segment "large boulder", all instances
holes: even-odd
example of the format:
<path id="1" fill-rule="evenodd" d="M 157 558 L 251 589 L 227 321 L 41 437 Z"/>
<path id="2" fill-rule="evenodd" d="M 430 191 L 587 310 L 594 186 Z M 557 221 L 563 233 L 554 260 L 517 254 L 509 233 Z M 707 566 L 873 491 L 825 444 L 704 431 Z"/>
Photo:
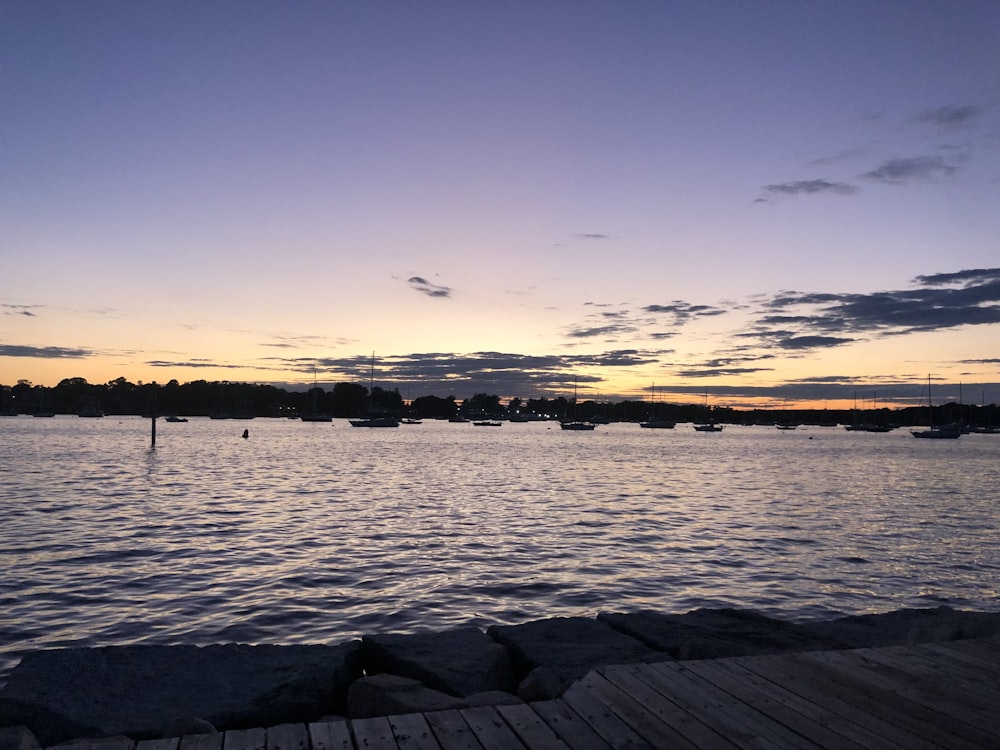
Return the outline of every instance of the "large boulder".
<path id="1" fill-rule="evenodd" d="M 30 728 L 44 746 L 77 738 L 126 735 L 135 739 L 157 738 L 180 717 L 197 716 L 222 730 L 308 721 L 345 706 L 349 683 L 360 674 L 359 643 L 353 642 L 336 646 L 314 645 L 283 646 L 234 644 L 206 646 L 134 646 L 60 649 L 34 652 L 23 657 L 0 694 L 0 724 L 21 724 Z"/>
<path id="2" fill-rule="evenodd" d="M 597 619 L 620 631 L 638 639 L 652 648 L 664 652 L 677 659 L 697 659 L 769 654 L 793 651 L 825 650 L 847 648 L 845 644 L 828 634 L 818 632 L 806 626 L 774 619 L 749 610 L 727 609 L 700 609 L 681 615 L 670 615 L 646 610 L 628 614 L 600 613 Z"/>
<path id="3" fill-rule="evenodd" d="M 662 661 L 670 658 L 652 649 L 637 639 L 614 630 L 605 623 L 582 617 L 545 619 L 512 626 L 493 625 L 487 630 L 488 634 L 508 649 L 517 672 L 522 679 L 537 667 L 547 667 L 561 681 L 578 679 L 597 666 L 626 663 Z"/>
<path id="4" fill-rule="evenodd" d="M 808 626 L 811 630 L 846 644 L 848 648 L 876 647 L 934 642 L 941 642 L 1000 635 L 1000 613 L 964 611 L 943 606 L 932 609 L 903 609 L 887 613 L 849 616 L 829 621 L 809 622 Z"/>
<path id="5" fill-rule="evenodd" d="M 359 679 L 350 686 L 348 697 L 348 713 L 353 718 L 364 718 L 463 708 L 469 706 L 465 700 L 428 687 L 417 680 L 392 674 L 380 674 Z"/>
<path id="6" fill-rule="evenodd" d="M 395 634 L 363 636 L 361 650 L 364 668 L 367 674 L 389 673 L 418 680 L 430 688 L 461 697 L 483 692 L 496 691 L 514 692 L 516 685 L 508 653 L 502 646 L 474 626 L 447 631 L 400 635 Z"/>
<path id="7" fill-rule="evenodd" d="M 39 750 L 39 744 L 37 738 L 27 727 L 21 726 L 12 727 L 0 728 L 0 750 Z"/>

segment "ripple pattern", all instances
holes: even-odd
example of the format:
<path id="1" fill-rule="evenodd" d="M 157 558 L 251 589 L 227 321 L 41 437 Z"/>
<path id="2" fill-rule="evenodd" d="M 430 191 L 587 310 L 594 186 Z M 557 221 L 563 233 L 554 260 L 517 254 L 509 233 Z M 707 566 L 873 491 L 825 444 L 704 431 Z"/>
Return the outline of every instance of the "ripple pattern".
<path id="1" fill-rule="evenodd" d="M 906 433 L 873 434 L 804 427 L 794 432 L 732 427 L 721 433 L 640 430 L 636 425 L 605 425 L 590 433 L 567 433 L 544 423 L 506 424 L 499 430 L 433 421 L 392 430 L 358 430 L 341 421 L 330 424 L 258 419 L 248 423 L 200 419 L 158 426 L 158 445 L 150 450 L 148 419 L 0 418 L 0 605 L 4 609 L 0 655 L 0 680 L 24 650 L 62 646 L 140 643 L 334 643 L 369 632 L 404 632 L 648 608 L 675 613 L 706 606 L 741 606 L 792 619 L 942 605 L 989 610 L 1000 609 L 1000 544 L 996 483 L 1000 437 L 973 434 L 956 441 L 915 441 Z"/>

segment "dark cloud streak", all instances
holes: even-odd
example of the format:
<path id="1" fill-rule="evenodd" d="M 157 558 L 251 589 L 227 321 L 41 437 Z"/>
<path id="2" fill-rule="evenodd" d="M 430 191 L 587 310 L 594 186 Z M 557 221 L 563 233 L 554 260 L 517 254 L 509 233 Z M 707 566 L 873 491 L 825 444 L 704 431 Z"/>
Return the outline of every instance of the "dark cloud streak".
<path id="1" fill-rule="evenodd" d="M 427 296 L 435 298 L 451 298 L 452 291 L 449 287 L 436 285 L 419 276 L 412 276 L 407 281 L 411 288 Z"/>
<path id="2" fill-rule="evenodd" d="M 80 359 L 90 357 L 96 353 L 91 350 L 82 348 L 46 347 L 21 346 L 17 345 L 0 345 L 0 357 L 16 357 L 46 359 Z"/>
<path id="3" fill-rule="evenodd" d="M 917 182 L 930 182 L 950 177 L 956 172 L 957 168 L 945 162 L 944 158 L 939 156 L 920 156 L 907 158 L 896 158 L 885 161 L 875 169 L 863 174 L 863 178 L 876 182 L 899 185 Z"/>

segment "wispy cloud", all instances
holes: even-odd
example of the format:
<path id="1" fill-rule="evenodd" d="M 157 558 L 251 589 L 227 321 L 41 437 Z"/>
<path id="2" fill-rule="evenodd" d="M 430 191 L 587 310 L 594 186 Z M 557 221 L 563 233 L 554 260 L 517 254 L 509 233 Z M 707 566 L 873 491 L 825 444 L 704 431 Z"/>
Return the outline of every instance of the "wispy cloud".
<path id="1" fill-rule="evenodd" d="M 696 318 L 718 316 L 726 313 L 725 309 L 702 304 L 693 304 L 680 300 L 676 300 L 666 304 L 651 304 L 641 308 L 644 312 L 655 316 L 666 315 L 670 317 L 674 325 L 681 326 Z"/>
<path id="2" fill-rule="evenodd" d="M 3 315 L 17 315 L 27 317 L 36 317 L 35 309 L 40 309 L 42 305 L 26 305 L 2 304 L 0 307 L 3 311 Z"/>
<path id="3" fill-rule="evenodd" d="M 619 323 L 601 326 L 587 327 L 577 326 L 571 327 L 567 330 L 566 335 L 571 338 L 588 338 L 614 336 L 628 333 L 632 333 L 636 331 L 636 327 L 627 323 Z"/>
<path id="4" fill-rule="evenodd" d="M 419 276 L 412 276 L 407 281 L 414 290 L 431 297 L 438 298 L 450 298 L 452 293 L 452 289 L 448 287 L 433 284 L 424 278 Z"/>
<path id="5" fill-rule="evenodd" d="M 855 186 L 848 183 L 831 181 L 823 179 L 812 179 L 765 185 L 762 189 L 767 196 L 775 196 L 816 195 L 823 194 L 850 195 L 856 193 L 859 189 Z"/>
<path id="6" fill-rule="evenodd" d="M 194 358 L 186 360 L 150 360 L 145 363 L 149 366 L 163 368 L 184 368 L 207 369 L 246 369 L 246 363 L 237 364 L 221 362 L 200 358 Z"/>
<path id="7" fill-rule="evenodd" d="M 0 357 L 17 357 L 47 359 L 80 359 L 95 355 L 92 350 L 81 348 L 70 348 L 50 346 L 46 347 L 23 346 L 17 345 L 0 345 Z"/>
<path id="8" fill-rule="evenodd" d="M 877 168 L 863 174 L 862 177 L 871 181 L 897 185 L 918 182 L 930 182 L 950 177 L 957 171 L 956 167 L 947 163 L 943 157 L 937 156 L 920 156 L 905 158 L 896 158 L 885 161 Z"/>
<path id="9" fill-rule="evenodd" d="M 853 342 L 855 339 L 838 337 L 813 335 L 815 336 L 797 336 L 785 337 L 778 340 L 777 344 L 780 348 L 791 350 L 825 348 L 834 347 Z"/>
<path id="10" fill-rule="evenodd" d="M 981 113 L 981 107 L 971 105 L 945 106 L 929 110 L 918 116 L 917 120 L 939 126 L 952 128 L 965 125 L 976 119 Z"/>
<path id="11" fill-rule="evenodd" d="M 610 236 L 605 234 L 599 233 L 578 233 L 575 237 L 586 240 L 605 240 L 610 238 Z"/>

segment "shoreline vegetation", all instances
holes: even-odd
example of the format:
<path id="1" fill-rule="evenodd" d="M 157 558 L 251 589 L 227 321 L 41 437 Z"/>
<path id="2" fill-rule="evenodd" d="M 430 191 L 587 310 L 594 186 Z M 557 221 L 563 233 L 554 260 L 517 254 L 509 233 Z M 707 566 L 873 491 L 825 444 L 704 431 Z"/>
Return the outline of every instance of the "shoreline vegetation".
<path id="1" fill-rule="evenodd" d="M 123 646 L 42 650 L 25 654 L 0 692 L 0 738 L 24 750 L 77 740 L 121 737 L 144 740 L 298 723 L 333 721 L 491 705 L 506 705 L 556 699 L 595 668 L 616 664 L 649 663 L 936 643 L 1000 635 L 1000 613 L 963 611 L 940 607 L 792 623 L 742 609 L 699 609 L 679 616 L 646 611 L 551 618 L 515 625 L 494 625 L 484 630 L 471 626 L 442 632 L 376 635 L 333 645 L 263 646 L 224 644 L 205 646 Z"/>
<path id="2" fill-rule="evenodd" d="M 98 386 L 80 378 L 66 378 L 54 387 L 38 386 L 22 379 L 12 386 L 0 384 L 0 416 L 31 415 L 35 416 L 78 415 L 82 417 L 120 416 L 209 417 L 214 419 L 293 418 L 311 422 L 318 413 L 327 418 L 355 418 L 374 414 L 402 419 L 449 419 L 529 421 L 574 419 L 586 422 L 642 422 L 653 419 L 663 423 L 712 423 L 742 425 L 776 425 L 787 429 L 799 425 L 885 427 L 958 424 L 995 430 L 1000 428 L 1000 404 L 977 405 L 951 401 L 932 406 L 926 404 L 892 408 L 872 402 L 871 408 L 831 409 L 740 409 L 703 403 L 669 403 L 657 400 L 581 400 L 560 396 L 555 398 L 503 399 L 498 395 L 481 392 L 467 398 L 424 396 L 405 401 L 398 390 L 350 383 L 337 383 L 328 390 L 316 385 L 304 391 L 288 391 L 277 386 L 223 381 L 204 381 L 134 384 L 122 377 Z"/>

